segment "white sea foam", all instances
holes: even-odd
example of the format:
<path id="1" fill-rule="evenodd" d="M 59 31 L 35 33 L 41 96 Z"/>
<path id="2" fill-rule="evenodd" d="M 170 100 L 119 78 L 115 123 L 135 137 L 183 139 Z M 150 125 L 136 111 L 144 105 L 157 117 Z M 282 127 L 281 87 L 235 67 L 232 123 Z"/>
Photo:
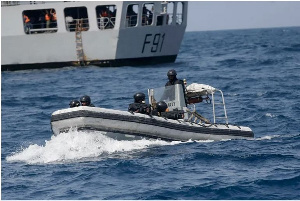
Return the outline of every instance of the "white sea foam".
<path id="1" fill-rule="evenodd" d="M 257 95 L 258 96 L 260 97 L 266 94 L 266 92 L 258 92 Z"/>
<path id="2" fill-rule="evenodd" d="M 270 136 L 264 136 L 259 138 L 255 138 L 255 140 L 270 140 L 274 138 L 280 137 L 280 135 L 272 135 Z"/>
<path id="3" fill-rule="evenodd" d="M 273 118 L 274 117 L 276 117 L 276 115 L 270 113 L 266 113 L 265 116 Z"/>
<path id="4" fill-rule="evenodd" d="M 195 140 L 195 141 L 193 141 L 193 142 L 198 142 L 198 143 L 211 143 L 211 142 L 216 142 L 214 140 Z M 189 143 L 190 141 L 188 141 Z M 191 141 L 192 142 L 192 141 Z"/>
<path id="5" fill-rule="evenodd" d="M 49 141 L 45 141 L 45 145 L 41 145 L 33 144 L 19 152 L 7 157 L 6 160 L 12 162 L 21 161 L 30 164 L 37 164 L 54 163 L 69 162 L 81 160 L 90 160 L 101 159 L 101 156 L 105 156 L 117 153 L 127 152 L 144 149 L 150 146 L 155 146 L 174 145 L 181 142 L 168 142 L 160 140 L 145 140 L 147 139 L 128 141 L 118 141 L 110 138 L 104 135 L 100 132 L 69 131 L 68 133 L 62 133 L 57 136 L 52 136 Z"/>

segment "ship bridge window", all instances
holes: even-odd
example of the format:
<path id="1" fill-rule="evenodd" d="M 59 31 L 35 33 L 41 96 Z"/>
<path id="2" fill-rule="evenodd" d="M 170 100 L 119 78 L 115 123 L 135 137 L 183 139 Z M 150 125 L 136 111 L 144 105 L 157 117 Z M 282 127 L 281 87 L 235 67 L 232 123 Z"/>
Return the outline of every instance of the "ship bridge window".
<path id="1" fill-rule="evenodd" d="M 26 10 L 22 12 L 23 16 L 24 32 L 27 34 L 35 34 L 48 33 L 52 33 L 57 32 L 57 22 L 56 13 L 55 9 L 51 8 L 53 9 L 30 10 Z"/>
<path id="2" fill-rule="evenodd" d="M 87 8 L 85 7 L 68 7 L 64 9 L 65 19 L 66 27 L 67 31 L 73 32 L 78 31 L 88 31 L 89 29 L 89 21 L 88 17 Z"/>
<path id="3" fill-rule="evenodd" d="M 176 19 L 176 24 L 181 25 L 183 21 L 183 2 L 177 2 L 177 6 Z"/>
<path id="4" fill-rule="evenodd" d="M 116 10 L 116 5 L 100 5 L 102 6 L 97 6 L 96 9 L 97 20 L 98 28 L 102 30 L 107 29 L 113 29 L 115 25 L 116 18 L 116 14 L 117 8 Z"/>
<path id="5" fill-rule="evenodd" d="M 153 24 L 153 20 L 154 4 L 152 3 L 148 3 L 150 4 L 144 4 L 143 6 L 142 21 L 142 26 L 149 26 Z"/>
<path id="6" fill-rule="evenodd" d="M 132 5 L 128 5 L 127 9 L 126 18 L 126 27 L 132 27 L 137 26 L 138 18 L 138 14 L 139 8 L 138 4 L 130 4 Z"/>
<path id="7" fill-rule="evenodd" d="M 174 4 L 174 2 L 169 2 L 167 5 L 167 13 L 166 18 L 167 16 L 166 23 L 166 24 L 171 25 L 173 21 Z"/>

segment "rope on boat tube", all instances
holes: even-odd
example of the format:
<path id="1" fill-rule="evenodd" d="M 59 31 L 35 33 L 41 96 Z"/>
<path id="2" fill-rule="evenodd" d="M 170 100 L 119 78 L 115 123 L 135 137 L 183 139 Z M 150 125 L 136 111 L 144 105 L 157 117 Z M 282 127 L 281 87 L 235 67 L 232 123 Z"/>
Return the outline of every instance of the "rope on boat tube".
<path id="1" fill-rule="evenodd" d="M 191 110 L 187 108 L 186 112 L 187 111 L 191 116 L 190 116 L 187 121 L 192 123 L 192 121 L 195 123 L 200 124 L 202 121 L 206 123 L 207 124 L 211 124 L 211 122 L 207 119 L 195 111 L 191 111 Z"/>

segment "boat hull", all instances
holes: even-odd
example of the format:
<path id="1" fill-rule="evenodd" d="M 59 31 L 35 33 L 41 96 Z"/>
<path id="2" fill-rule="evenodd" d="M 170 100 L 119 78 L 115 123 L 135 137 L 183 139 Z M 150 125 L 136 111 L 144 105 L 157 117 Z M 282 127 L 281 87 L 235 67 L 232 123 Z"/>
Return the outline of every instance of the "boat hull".
<path id="1" fill-rule="evenodd" d="M 208 140 L 237 139 L 243 139 L 252 138 L 255 136 L 249 127 L 241 127 L 230 125 L 204 125 L 194 124 L 181 120 L 173 120 L 160 117 L 141 114 L 136 113 L 132 114 L 128 112 L 108 109 L 84 107 L 79 107 L 77 108 L 73 108 L 57 111 L 52 114 L 51 123 L 52 129 L 54 134 L 57 135 L 62 132 L 66 132 L 72 128 L 76 128 L 79 130 L 88 130 L 105 131 L 109 137 L 117 139 L 124 139 L 128 138 L 132 139 L 136 139 L 136 137 L 141 137 L 159 139 L 170 141 Z"/>

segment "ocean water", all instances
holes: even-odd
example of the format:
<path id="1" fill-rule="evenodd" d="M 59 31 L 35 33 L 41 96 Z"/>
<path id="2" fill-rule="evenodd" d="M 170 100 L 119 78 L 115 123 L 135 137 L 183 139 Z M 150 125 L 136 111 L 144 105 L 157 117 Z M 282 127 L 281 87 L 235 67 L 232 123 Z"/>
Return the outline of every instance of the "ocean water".
<path id="1" fill-rule="evenodd" d="M 79 68 L 71 67 L 56 69 L 31 70 L 10 72 L 1 72 L 1 193 L 1 199 L 33 199 L 37 200 L 52 199 L 114 199 L 187 199 L 268 199 L 300 199 L 300 38 L 300 28 L 288 28 L 195 32 L 186 32 L 176 63 L 141 67 L 100 68 L 92 66 Z M 85 132 L 73 130 L 55 137 L 52 133 L 50 125 L 51 112 L 68 107 L 69 101 L 86 94 L 90 96 L 96 106 L 121 110 L 126 110 L 135 92 L 147 92 L 148 88 L 163 87 L 167 79 L 166 74 L 169 69 L 175 69 L 181 79 L 185 78 L 189 84 L 196 82 L 211 85 L 224 91 L 228 115 L 230 123 L 251 127 L 255 134 L 254 140 L 201 141 L 191 142 L 168 142 L 157 140 L 117 141 L 106 137 L 100 132 Z M 198 106 L 201 111 L 206 107 Z"/>

